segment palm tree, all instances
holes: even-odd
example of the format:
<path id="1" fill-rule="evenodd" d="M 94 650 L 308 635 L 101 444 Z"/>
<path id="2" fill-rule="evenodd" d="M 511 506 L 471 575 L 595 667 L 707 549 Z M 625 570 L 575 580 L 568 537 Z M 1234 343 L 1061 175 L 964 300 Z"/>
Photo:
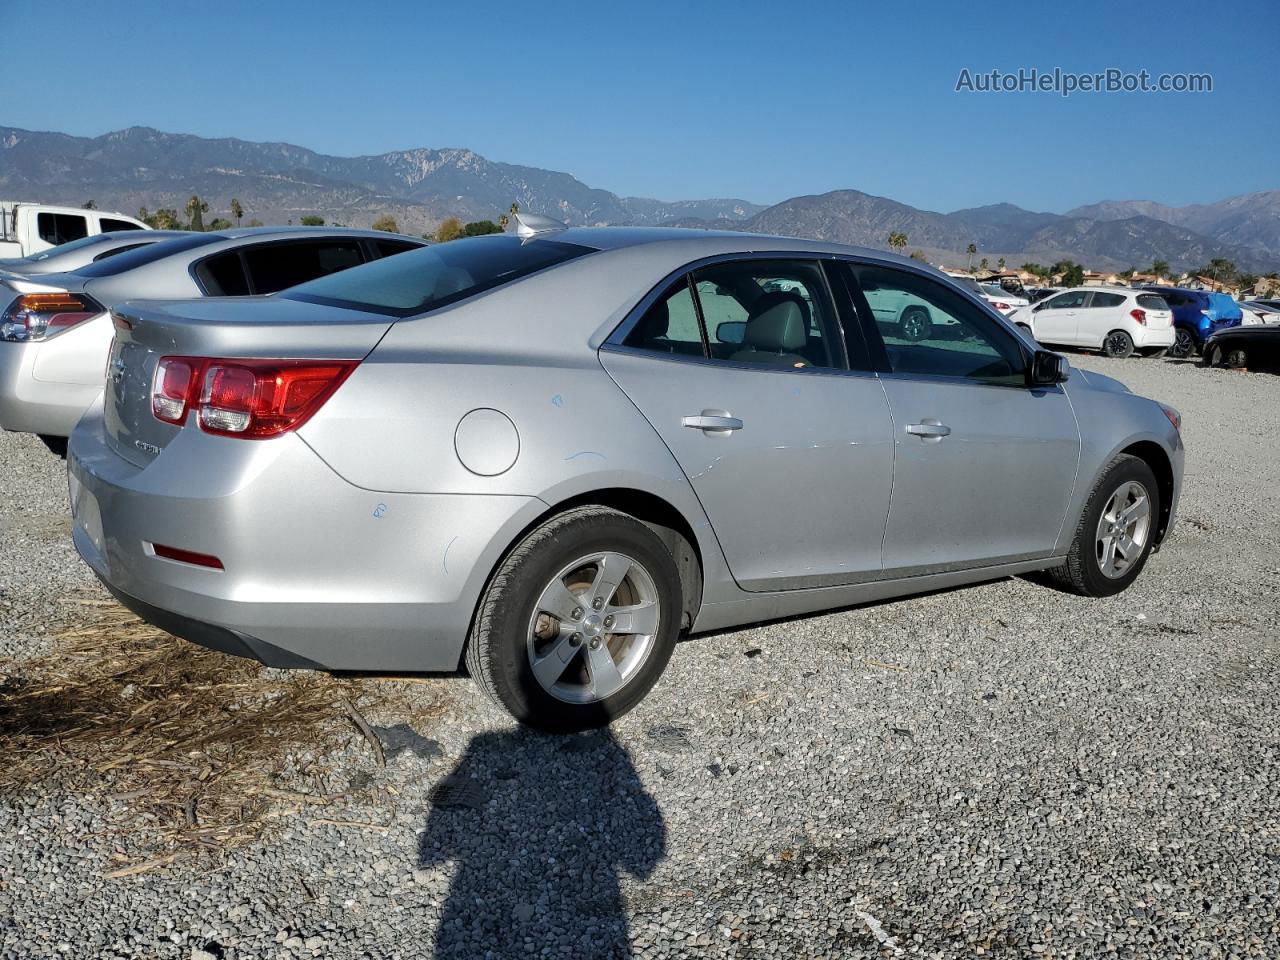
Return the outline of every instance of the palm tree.
<path id="1" fill-rule="evenodd" d="M 1155 259 L 1151 266 L 1151 273 L 1158 279 L 1168 274 L 1169 266 L 1168 262 L 1160 259 Z"/>
<path id="2" fill-rule="evenodd" d="M 898 231 L 892 231 L 888 236 L 888 244 L 894 252 L 900 253 L 907 245 L 908 239 L 905 233 Z"/>
<path id="3" fill-rule="evenodd" d="M 966 251 L 968 255 L 968 271 L 972 273 L 972 261 L 977 252 L 977 245 L 971 242 L 967 246 Z"/>
<path id="4" fill-rule="evenodd" d="M 190 224 L 189 229 L 193 231 L 203 231 L 204 229 L 202 214 L 208 211 L 209 207 L 208 203 L 200 199 L 197 195 L 193 195 L 188 201 L 186 205 L 186 211 L 190 219 Z"/>
<path id="5" fill-rule="evenodd" d="M 997 262 L 997 270 L 1001 272 L 1005 270 L 1006 265 L 1006 261 L 1004 257 L 1001 257 Z"/>
<path id="6" fill-rule="evenodd" d="M 233 198 L 230 202 L 230 211 L 238 227 L 240 226 L 243 213 L 243 207 L 238 199 Z"/>

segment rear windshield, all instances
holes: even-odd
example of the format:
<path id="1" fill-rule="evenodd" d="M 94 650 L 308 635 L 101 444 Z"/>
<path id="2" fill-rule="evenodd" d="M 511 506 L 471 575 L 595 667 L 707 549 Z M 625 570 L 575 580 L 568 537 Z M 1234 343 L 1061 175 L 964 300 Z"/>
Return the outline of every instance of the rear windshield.
<path id="1" fill-rule="evenodd" d="M 99 234 L 85 237 L 52 247 L 39 253 L 32 255 L 28 259 L 32 261 L 45 261 L 52 257 L 76 250 L 108 240 L 116 239 L 105 235 Z"/>
<path id="2" fill-rule="evenodd" d="M 149 244 L 118 256 L 96 262 L 74 271 L 79 276 L 93 278 L 117 275 L 164 258 L 170 255 L 228 239 L 220 234 L 194 233 L 189 236 L 181 237 Z"/>
<path id="3" fill-rule="evenodd" d="M 1167 311 L 1169 307 L 1165 300 L 1160 296 L 1152 294 L 1141 294 L 1136 299 L 1138 306 L 1145 309 L 1161 311 Z"/>
<path id="4" fill-rule="evenodd" d="M 514 236 L 491 236 L 460 239 L 395 255 L 295 286 L 278 295 L 285 298 L 403 317 L 425 312 L 595 251 L 589 247 L 549 240 L 524 241 Z"/>

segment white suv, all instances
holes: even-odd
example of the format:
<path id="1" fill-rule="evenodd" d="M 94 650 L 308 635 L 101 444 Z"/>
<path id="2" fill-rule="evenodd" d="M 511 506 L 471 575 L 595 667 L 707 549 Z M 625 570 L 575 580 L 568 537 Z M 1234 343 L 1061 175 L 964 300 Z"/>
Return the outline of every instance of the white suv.
<path id="1" fill-rule="evenodd" d="M 1073 346 L 1099 350 L 1107 356 L 1121 358 L 1130 356 L 1136 349 L 1145 356 L 1162 356 L 1174 342 L 1173 315 L 1163 298 L 1153 293 L 1121 287 L 1078 287 L 1065 290 L 1032 306 L 1016 310 L 1009 319 L 1029 331 L 1040 343 Z"/>

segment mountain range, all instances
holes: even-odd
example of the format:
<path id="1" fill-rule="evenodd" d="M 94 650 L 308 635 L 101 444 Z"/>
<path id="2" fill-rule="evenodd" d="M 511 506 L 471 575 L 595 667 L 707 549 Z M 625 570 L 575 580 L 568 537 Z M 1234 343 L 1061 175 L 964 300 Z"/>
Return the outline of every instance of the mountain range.
<path id="1" fill-rule="evenodd" d="M 516 201 L 526 211 L 547 214 L 574 224 L 656 224 L 721 228 L 816 238 L 883 248 L 891 231 L 906 233 L 910 249 L 922 249 L 931 260 L 963 265 L 970 242 L 993 264 L 1002 257 L 1010 264 L 1073 259 L 1097 270 L 1144 266 L 1159 258 L 1178 268 L 1191 268 L 1223 255 L 1249 271 L 1264 272 L 1280 268 L 1280 190 L 1246 195 L 1207 205 L 1172 207 L 1145 201 L 1106 201 L 1059 214 L 1033 212 L 1005 203 L 940 214 L 850 189 L 796 197 L 768 207 L 740 199 L 669 201 L 623 196 L 586 185 L 568 173 L 493 161 L 463 148 L 422 148 L 356 157 L 331 156 L 290 144 L 207 138 L 134 127 L 90 138 L 0 126 L 0 196 L 78 205 L 92 199 L 99 208 L 131 212 L 140 207 L 181 209 L 194 193 L 210 203 L 208 218 L 228 215 L 231 197 L 239 198 L 248 216 L 273 224 L 311 214 L 362 227 L 385 213 L 394 216 L 403 232 L 424 232 L 451 215 L 467 220 L 494 218 Z"/>

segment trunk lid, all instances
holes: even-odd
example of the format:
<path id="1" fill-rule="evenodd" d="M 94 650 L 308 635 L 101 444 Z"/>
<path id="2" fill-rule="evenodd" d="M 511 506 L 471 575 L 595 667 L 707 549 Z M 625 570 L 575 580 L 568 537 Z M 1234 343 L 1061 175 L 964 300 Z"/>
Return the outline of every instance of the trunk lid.
<path id="1" fill-rule="evenodd" d="M 107 442 L 118 455 L 138 466 L 147 466 L 182 429 L 198 429 L 189 417 L 185 428 L 159 420 L 152 414 L 150 402 L 152 379 L 161 356 L 291 359 L 364 359 L 395 321 L 387 316 L 270 297 L 249 297 L 162 302 L 126 303 L 112 311 L 115 333 L 105 372 L 104 420 Z"/>

